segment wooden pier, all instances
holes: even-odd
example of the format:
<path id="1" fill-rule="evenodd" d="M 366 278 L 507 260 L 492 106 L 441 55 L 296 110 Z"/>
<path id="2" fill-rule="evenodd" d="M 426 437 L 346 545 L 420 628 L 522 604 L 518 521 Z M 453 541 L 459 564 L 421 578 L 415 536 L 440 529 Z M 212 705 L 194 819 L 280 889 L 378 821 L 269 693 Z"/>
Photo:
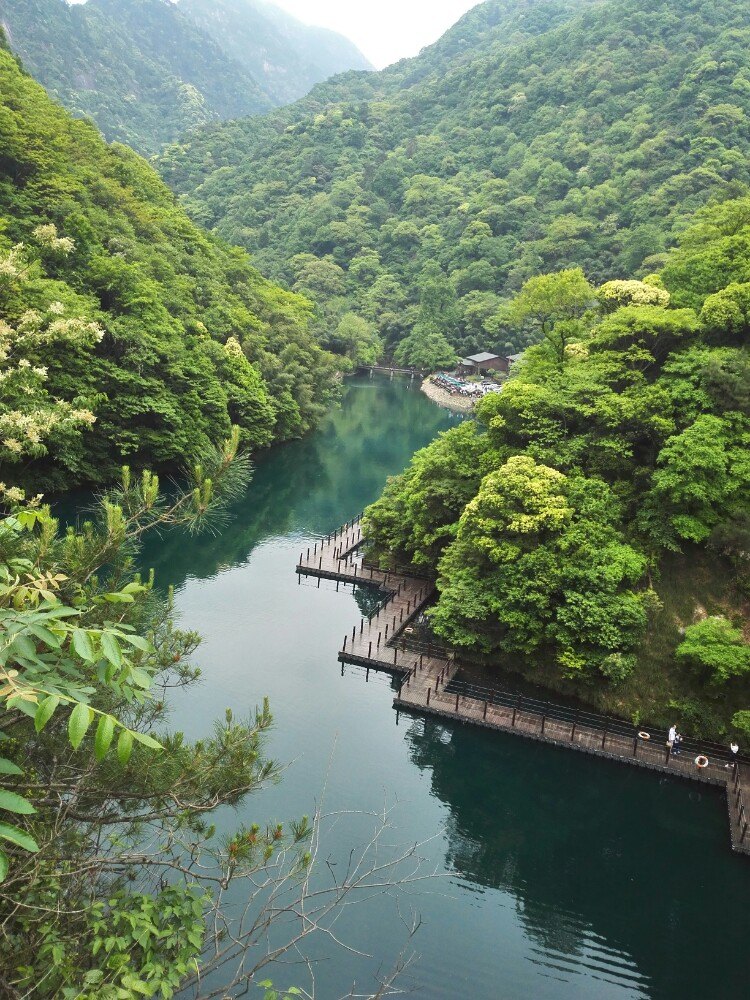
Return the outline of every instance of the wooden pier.
<path id="1" fill-rule="evenodd" d="M 559 705 L 466 684 L 457 675 L 460 665 L 452 651 L 412 640 L 413 622 L 434 596 L 434 582 L 405 567 L 387 571 L 366 563 L 360 553 L 364 539 L 359 516 L 301 553 L 297 574 L 380 588 L 385 598 L 371 617 L 363 617 L 345 637 L 337 659 L 397 675 L 401 682 L 393 704 L 397 710 L 428 714 L 506 732 L 629 765 L 721 787 L 726 790 L 731 846 L 736 851 L 750 855 L 750 820 L 745 803 L 750 807 L 750 762 L 746 759 L 729 763 L 727 751 L 712 744 L 698 744 L 685 739 L 680 753 L 673 753 L 665 746 L 665 734 L 645 727 L 639 730 L 621 719 L 607 718 Z M 708 761 L 702 768 L 697 766 L 696 759 Z"/>

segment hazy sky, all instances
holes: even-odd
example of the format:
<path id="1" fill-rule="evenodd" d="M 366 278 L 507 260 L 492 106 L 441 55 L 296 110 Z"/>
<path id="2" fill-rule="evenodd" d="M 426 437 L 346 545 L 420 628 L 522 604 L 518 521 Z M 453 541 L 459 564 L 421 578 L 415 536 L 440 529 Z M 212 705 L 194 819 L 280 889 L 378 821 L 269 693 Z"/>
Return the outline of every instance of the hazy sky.
<path id="1" fill-rule="evenodd" d="M 464 13 L 477 4 L 479 0 L 282 0 L 271 1 L 307 23 L 331 28 L 349 37 L 378 69 L 401 58 L 416 55 L 421 48 L 434 41 Z"/>

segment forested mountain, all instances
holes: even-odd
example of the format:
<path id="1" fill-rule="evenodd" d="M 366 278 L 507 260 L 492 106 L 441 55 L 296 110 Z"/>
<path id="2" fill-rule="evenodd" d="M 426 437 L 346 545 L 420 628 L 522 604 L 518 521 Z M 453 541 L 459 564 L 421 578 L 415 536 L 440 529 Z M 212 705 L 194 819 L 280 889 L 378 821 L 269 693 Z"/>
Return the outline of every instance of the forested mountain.
<path id="1" fill-rule="evenodd" d="M 304 298 L 278 288 L 257 273 L 244 251 L 227 247 L 192 224 L 150 166 L 133 151 L 117 143 L 108 147 L 92 124 L 74 119 L 22 70 L 4 46 L 0 51 L 0 347 L 4 393 L 0 425 L 0 459 L 15 466 L 10 478 L 54 489 L 84 481 L 107 481 L 121 464 L 182 466 L 239 425 L 242 443 L 253 449 L 309 430 L 335 396 L 333 374 L 339 363 L 319 346 L 309 329 L 310 305 Z"/>
<path id="2" fill-rule="evenodd" d="M 378 74 L 348 74 L 319 86 L 303 101 L 265 116 L 200 129 L 163 153 L 159 168 L 194 216 L 229 240 L 249 248 L 262 269 L 317 299 L 321 326 L 333 336 L 343 313 L 353 312 L 376 329 L 389 352 L 417 330 L 400 354 L 407 362 L 430 331 L 445 334 L 457 350 L 520 348 L 527 342 L 504 321 L 504 302 L 531 274 L 580 265 L 592 281 L 643 274 L 656 268 L 689 215 L 715 195 L 728 196 L 750 181 L 750 16 L 746 7 L 727 0 L 605 0 L 601 2 L 492 0 L 471 11 L 435 46 Z"/>
<path id="3" fill-rule="evenodd" d="M 276 105 L 286 104 L 303 96 L 317 83 L 343 71 L 372 69 L 371 65 L 353 43 L 336 32 L 302 23 L 281 9 L 263 0 L 179 0 L 179 10 L 213 38 L 226 54 L 233 58 L 262 83 L 263 88 Z"/>
<path id="4" fill-rule="evenodd" d="M 151 154 L 199 124 L 262 112 L 305 94 L 313 84 L 342 69 L 366 68 L 370 66 L 352 43 L 337 34 L 306 26 L 269 5 L 251 0 L 202 3 L 191 1 L 177 5 L 166 0 L 89 0 L 84 4 L 69 5 L 65 0 L 0 0 L 0 23 L 28 71 L 75 115 L 92 117 L 107 139 L 125 142 L 142 153 Z"/>
<path id="5" fill-rule="evenodd" d="M 681 235 L 660 276 L 607 282 L 595 290 L 578 268 L 527 280 L 507 311 L 508 322 L 540 342 L 527 349 L 502 391 L 481 401 L 476 420 L 454 428 L 416 455 L 408 471 L 390 482 L 380 500 L 366 512 L 366 531 L 385 560 L 411 561 L 438 575 L 439 600 L 430 617 L 437 634 L 470 655 L 522 673 L 550 688 L 574 692 L 616 714 L 666 723 L 676 718 L 694 734 L 715 735 L 742 729 L 750 734 L 750 567 L 750 197 L 703 209 Z"/>

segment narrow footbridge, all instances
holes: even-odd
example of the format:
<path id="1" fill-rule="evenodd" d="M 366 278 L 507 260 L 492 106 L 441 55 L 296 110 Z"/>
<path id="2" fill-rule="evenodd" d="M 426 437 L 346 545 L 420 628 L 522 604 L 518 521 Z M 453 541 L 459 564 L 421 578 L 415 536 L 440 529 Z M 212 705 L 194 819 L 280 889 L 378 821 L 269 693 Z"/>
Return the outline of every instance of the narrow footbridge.
<path id="1" fill-rule="evenodd" d="M 666 733 L 646 726 L 639 729 L 625 721 L 466 682 L 461 677 L 460 665 L 452 650 L 416 640 L 413 623 L 435 595 L 435 583 L 411 567 L 383 569 L 367 562 L 362 556 L 363 538 L 360 515 L 300 553 L 297 574 L 376 588 L 383 592 L 383 599 L 371 616 L 362 618 L 344 638 L 338 660 L 394 674 L 401 682 L 393 703 L 397 710 L 427 714 L 498 730 L 610 760 L 724 788 L 726 793 L 731 847 L 736 851 L 750 855 L 750 761 L 746 754 L 731 762 L 727 748 L 709 742 L 684 739 L 678 754 L 666 747 Z"/>

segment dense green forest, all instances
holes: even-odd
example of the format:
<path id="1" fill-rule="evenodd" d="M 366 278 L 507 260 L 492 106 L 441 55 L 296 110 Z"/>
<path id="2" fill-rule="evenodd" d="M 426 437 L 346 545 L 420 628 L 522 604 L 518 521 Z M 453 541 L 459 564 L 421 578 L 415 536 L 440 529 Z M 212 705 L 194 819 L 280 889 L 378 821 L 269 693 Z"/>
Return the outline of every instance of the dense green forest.
<path id="1" fill-rule="evenodd" d="M 165 0 L 89 0 L 84 4 L 70 5 L 63 0 L 0 0 L 0 24 L 5 28 L 14 51 L 20 55 L 28 71 L 74 114 L 92 118 L 107 139 L 124 142 L 144 154 L 152 154 L 196 125 L 265 111 L 303 95 L 317 82 L 341 70 L 370 68 L 354 45 L 341 36 L 301 24 L 277 8 L 250 0 L 217 0 L 208 6 L 192 0 L 177 4 Z"/>
<path id="2" fill-rule="evenodd" d="M 688 216 L 717 194 L 727 197 L 749 181 L 750 26 L 746 8 L 726 0 L 658 0 L 646 10 L 640 0 L 521 2 L 493 0 L 472 10 L 435 46 L 378 74 L 349 74 L 318 86 L 305 100 L 267 116 L 203 128 L 164 152 L 159 169 L 195 218 L 230 241 L 248 248 L 263 271 L 312 297 L 318 305 L 320 327 L 334 338 L 343 314 L 355 314 L 383 340 L 388 354 L 410 336 L 400 358 L 407 362 L 429 336 L 444 335 L 458 351 L 519 349 L 530 341 L 506 323 L 504 305 L 530 275 L 580 265 L 592 281 L 639 276 L 657 268 Z"/>
<path id="3" fill-rule="evenodd" d="M 406 472 L 389 483 L 382 498 L 366 512 L 367 532 L 381 558 L 412 562 L 437 574 L 439 599 L 430 616 L 435 633 L 467 654 L 519 672 L 551 688 L 576 693 L 614 712 L 665 723 L 677 715 L 692 734 L 725 734 L 730 726 L 750 732 L 750 645 L 747 632 L 750 604 L 750 197 L 703 209 L 683 231 L 660 276 L 606 282 L 596 290 L 578 268 L 528 279 L 509 305 L 507 321 L 540 341 L 527 350 L 502 391 L 480 402 L 476 419 L 449 431 L 417 455 Z"/>
<path id="4" fill-rule="evenodd" d="M 91 124 L 73 119 L 22 71 L 5 48 L 0 53 L 0 309 L 6 345 L 4 367 L 11 368 L 21 351 L 27 366 L 14 381 L 5 378 L 2 461 L 15 462 L 14 479 L 44 483 L 47 491 L 85 481 L 106 482 L 124 460 L 137 465 L 173 466 L 188 462 L 237 423 L 244 447 L 256 448 L 305 433 L 324 412 L 337 394 L 334 376 L 342 361 L 323 351 L 310 330 L 310 303 L 260 277 L 244 251 L 225 246 L 193 225 L 149 165 L 124 145 L 107 146 Z M 79 415 L 56 421 L 47 442 L 21 422 L 12 427 L 17 404 L 33 389 L 49 401 L 42 409 L 47 415 L 59 400 Z"/>

